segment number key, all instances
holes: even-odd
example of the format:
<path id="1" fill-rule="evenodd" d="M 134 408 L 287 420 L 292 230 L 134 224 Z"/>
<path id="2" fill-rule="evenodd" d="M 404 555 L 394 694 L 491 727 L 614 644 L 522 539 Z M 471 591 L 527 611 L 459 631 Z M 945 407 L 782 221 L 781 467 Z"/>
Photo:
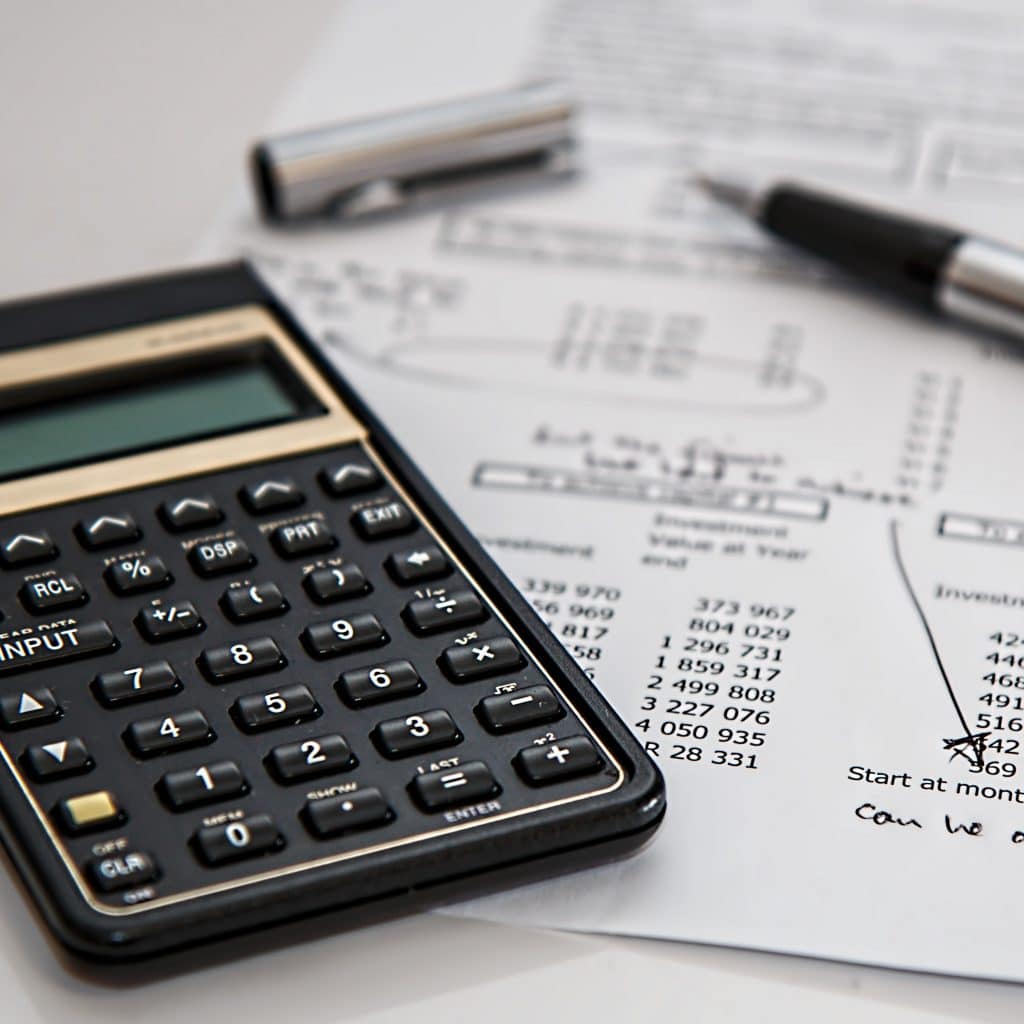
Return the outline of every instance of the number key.
<path id="1" fill-rule="evenodd" d="M 251 732 L 297 724 L 318 717 L 322 711 L 309 689 L 300 683 L 264 693 L 247 695 L 239 698 L 232 707 L 232 713 L 240 728 L 247 732 Z"/>
<path id="2" fill-rule="evenodd" d="M 167 804 L 174 810 L 182 810 L 243 794 L 248 791 L 248 785 L 238 765 L 233 761 L 218 761 L 194 768 L 171 772 L 164 775 L 158 783 L 158 791 Z"/>
<path id="3" fill-rule="evenodd" d="M 349 617 L 311 624 L 302 634 L 303 643 L 313 656 L 320 659 L 338 656 L 352 650 L 380 645 L 387 642 L 388 637 L 382 625 L 375 615 L 368 613 L 359 613 Z"/>
<path id="4" fill-rule="evenodd" d="M 397 699 L 418 693 L 425 689 L 425 684 L 412 664 L 406 660 L 395 660 L 343 673 L 336 686 L 339 696 L 352 708 Z"/>
<path id="5" fill-rule="evenodd" d="M 207 649 L 199 656 L 199 667 L 211 682 L 223 682 L 276 670 L 287 663 L 277 643 L 270 636 L 262 636 L 251 640 Z"/>
<path id="6" fill-rule="evenodd" d="M 215 737 L 205 716 L 197 709 L 187 709 L 168 715 L 137 721 L 129 726 L 124 735 L 125 742 L 137 756 L 146 758 L 184 748 L 212 742 Z"/>
<path id="7" fill-rule="evenodd" d="M 99 701 L 109 707 L 166 695 L 180 691 L 183 686 L 171 665 L 164 660 L 139 666 L 101 673 L 93 681 L 92 688 Z"/>
<path id="8" fill-rule="evenodd" d="M 378 748 L 387 758 L 397 758 L 424 751 L 458 744 L 463 737 L 451 716 L 445 710 L 435 709 L 381 722 L 373 732 L 373 738 Z"/>
<path id="9" fill-rule="evenodd" d="M 200 828 L 193 837 L 193 843 L 202 860 L 211 866 L 280 849 L 284 846 L 284 840 L 272 818 L 264 813 L 224 824 Z"/>
<path id="10" fill-rule="evenodd" d="M 281 782 L 289 783 L 312 777 L 351 769 L 357 763 L 346 740 L 339 734 L 330 734 L 275 747 L 268 756 L 268 767 Z"/>

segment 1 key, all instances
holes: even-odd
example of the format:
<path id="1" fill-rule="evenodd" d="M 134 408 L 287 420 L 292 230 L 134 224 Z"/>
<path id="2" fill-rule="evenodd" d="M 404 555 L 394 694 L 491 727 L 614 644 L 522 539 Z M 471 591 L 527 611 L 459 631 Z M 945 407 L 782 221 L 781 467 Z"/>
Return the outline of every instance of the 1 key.
<path id="1" fill-rule="evenodd" d="M 249 788 L 240 768 L 234 761 L 220 761 L 202 765 L 197 768 L 176 771 L 165 774 L 157 785 L 160 795 L 173 810 L 182 810 L 244 794 Z"/>

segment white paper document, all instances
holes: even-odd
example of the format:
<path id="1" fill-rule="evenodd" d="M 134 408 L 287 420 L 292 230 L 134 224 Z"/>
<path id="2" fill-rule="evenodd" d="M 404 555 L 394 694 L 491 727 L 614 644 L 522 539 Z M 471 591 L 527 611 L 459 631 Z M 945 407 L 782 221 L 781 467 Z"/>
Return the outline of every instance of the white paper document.
<path id="1" fill-rule="evenodd" d="M 546 75 L 564 77 L 582 100 L 582 175 L 575 181 L 361 226 L 268 230 L 241 204 L 218 226 L 206 254 L 247 254 L 292 305 L 646 745 L 667 778 L 671 810 L 655 843 L 631 860 L 459 907 L 459 912 L 524 923 L 719 943 L 949 973 L 1024 979 L 1024 905 L 1024 362 L 1007 346 L 884 301 L 776 244 L 702 198 L 689 181 L 696 167 L 799 176 L 1014 240 L 1024 229 L 1024 37 L 1017 3 L 820 0 L 797 3 L 536 2 L 530 3 L 351 3 L 281 110 L 275 128 L 293 128 Z"/>

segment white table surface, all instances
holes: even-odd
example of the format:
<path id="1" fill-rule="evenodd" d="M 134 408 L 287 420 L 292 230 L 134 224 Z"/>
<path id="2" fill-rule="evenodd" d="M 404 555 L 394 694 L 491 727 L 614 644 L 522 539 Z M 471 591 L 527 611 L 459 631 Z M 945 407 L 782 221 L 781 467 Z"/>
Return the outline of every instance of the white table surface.
<path id="1" fill-rule="evenodd" d="M 213 1020 L 280 1021 L 531 1021 L 649 1019 L 661 1010 L 674 1020 L 815 1021 L 1016 1021 L 1024 1018 L 1024 987 L 910 974 L 761 953 L 645 940 L 522 930 L 425 914 L 347 934 L 311 925 L 293 929 L 267 950 L 247 944 L 202 952 L 189 969 L 136 968 L 109 979 L 73 970 L 56 959 L 5 859 L 0 868 L 0 1015 L 6 1021 Z M 329 14 L 328 0 L 222 0 L 217 1 L 93 0 L 89 3 L 0 0 L 0 298 L 175 266 L 183 260 L 243 171 L 244 152 Z"/>

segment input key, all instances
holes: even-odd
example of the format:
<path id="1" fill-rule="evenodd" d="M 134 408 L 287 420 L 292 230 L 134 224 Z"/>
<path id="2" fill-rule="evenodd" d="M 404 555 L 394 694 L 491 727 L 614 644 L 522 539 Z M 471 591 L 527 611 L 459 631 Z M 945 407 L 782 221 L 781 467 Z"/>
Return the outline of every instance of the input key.
<path id="1" fill-rule="evenodd" d="M 45 627 L 30 627 L 0 635 L 0 675 L 9 675 L 62 661 L 75 660 L 114 649 L 119 645 L 109 623 L 101 619 L 81 624 L 69 619 L 63 623 Z"/>

